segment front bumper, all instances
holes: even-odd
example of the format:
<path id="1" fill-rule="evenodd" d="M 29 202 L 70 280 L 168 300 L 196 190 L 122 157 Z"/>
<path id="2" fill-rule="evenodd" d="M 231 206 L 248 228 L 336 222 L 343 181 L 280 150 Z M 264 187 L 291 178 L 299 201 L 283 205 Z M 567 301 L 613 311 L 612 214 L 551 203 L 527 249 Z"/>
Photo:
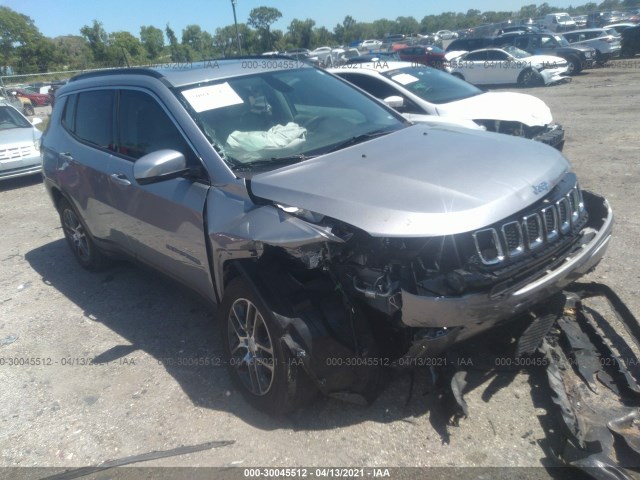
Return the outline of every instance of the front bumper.
<path id="1" fill-rule="evenodd" d="M 38 173 L 42 171 L 42 164 L 39 152 L 32 155 L 24 156 L 5 156 L 0 154 L 0 180 L 19 177 Z"/>
<path id="2" fill-rule="evenodd" d="M 590 216 L 589 222 L 582 231 L 579 249 L 565 258 L 563 263 L 554 270 L 548 270 L 540 276 L 535 277 L 515 286 L 498 297 L 491 297 L 485 293 L 476 293 L 454 297 L 433 297 L 416 295 L 402 290 L 402 321 L 407 327 L 441 329 L 446 329 L 456 333 L 456 341 L 463 340 L 528 310 L 544 301 L 593 269 L 602 258 L 610 241 L 613 222 L 613 215 L 608 203 L 605 199 L 589 192 L 583 192 L 585 204 Z"/>

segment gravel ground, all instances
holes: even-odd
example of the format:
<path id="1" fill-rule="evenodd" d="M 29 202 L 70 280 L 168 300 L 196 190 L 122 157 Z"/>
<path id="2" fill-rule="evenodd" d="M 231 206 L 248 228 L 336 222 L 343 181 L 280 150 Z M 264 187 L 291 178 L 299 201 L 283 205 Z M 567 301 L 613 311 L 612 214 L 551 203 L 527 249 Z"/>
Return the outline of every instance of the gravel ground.
<path id="1" fill-rule="evenodd" d="M 542 369 L 525 372 L 471 372 L 467 396 L 471 416 L 449 426 L 438 393 L 428 387 L 427 372 L 418 372 L 413 395 L 407 404 L 410 376 L 397 373 L 381 396 L 368 408 L 325 398 L 286 419 L 271 418 L 252 409 L 232 387 L 225 369 L 196 363 L 219 363 L 222 348 L 213 310 L 196 297 L 154 273 L 125 263 L 97 275 L 82 270 L 74 261 L 64 241 L 57 216 L 39 178 L 26 178 L 0 183 L 0 221 L 3 237 L 0 249 L 0 467 L 81 467 L 119 458 L 221 440 L 235 441 L 233 445 L 146 462 L 140 465 L 172 467 L 300 467 L 325 466 L 393 467 L 539 467 L 518 471 L 518 477 L 545 478 L 565 475 L 542 467 L 556 465 L 549 457 L 557 441 L 556 413 Z M 640 316 L 638 255 L 640 188 L 640 138 L 638 134 L 640 91 L 640 62 L 614 61 L 610 67 L 586 71 L 567 84 L 521 91 L 543 98 L 566 131 L 565 153 L 572 162 L 583 186 L 607 196 L 616 214 L 615 237 L 603 262 L 588 279 L 610 284 L 636 315 Z M 431 477 L 461 476 L 460 470 L 431 470 Z M 24 478 L 43 476 L 41 470 L 23 469 Z M 15 477 L 17 471 L 0 469 L 0 477 Z M 488 476 L 494 478 L 509 470 L 496 470 Z M 482 476 L 478 470 L 469 469 L 465 473 Z M 393 471 L 398 478 L 412 474 Z"/>

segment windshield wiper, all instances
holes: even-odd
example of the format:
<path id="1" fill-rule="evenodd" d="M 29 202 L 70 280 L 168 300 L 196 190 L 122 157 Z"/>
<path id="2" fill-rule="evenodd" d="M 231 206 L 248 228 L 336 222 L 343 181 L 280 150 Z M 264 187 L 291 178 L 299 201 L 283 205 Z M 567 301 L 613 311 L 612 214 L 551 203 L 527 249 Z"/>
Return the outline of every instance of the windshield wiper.
<path id="1" fill-rule="evenodd" d="M 294 155 L 280 157 L 276 157 L 269 159 L 258 160 L 241 164 L 235 164 L 231 169 L 238 171 L 248 171 L 255 168 L 266 167 L 283 166 L 297 163 L 309 159 L 313 158 L 317 155 L 311 155 L 298 154 Z"/>
<path id="2" fill-rule="evenodd" d="M 386 129 L 383 129 L 372 132 L 355 136 L 350 138 L 343 142 L 336 145 L 325 153 L 331 153 L 348 147 L 354 145 L 361 143 L 374 138 L 388 134 L 390 131 Z"/>

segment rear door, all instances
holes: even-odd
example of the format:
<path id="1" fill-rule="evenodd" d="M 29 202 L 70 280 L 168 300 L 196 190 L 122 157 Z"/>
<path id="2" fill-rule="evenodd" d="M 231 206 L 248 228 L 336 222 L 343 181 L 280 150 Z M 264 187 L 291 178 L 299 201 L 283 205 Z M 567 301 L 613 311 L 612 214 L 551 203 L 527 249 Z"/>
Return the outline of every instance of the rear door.
<path id="1" fill-rule="evenodd" d="M 64 192 L 71 200 L 85 222 L 93 237 L 100 241 L 111 243 L 126 250 L 127 244 L 121 240 L 111 227 L 111 223 L 114 218 L 114 213 L 110 196 L 109 165 L 115 150 L 115 133 L 113 119 L 116 92 L 113 88 L 80 92 L 66 97 L 63 115 L 61 120 L 63 128 L 60 134 L 55 137 L 52 147 L 52 154 L 56 156 L 57 169 L 56 174 Z"/>

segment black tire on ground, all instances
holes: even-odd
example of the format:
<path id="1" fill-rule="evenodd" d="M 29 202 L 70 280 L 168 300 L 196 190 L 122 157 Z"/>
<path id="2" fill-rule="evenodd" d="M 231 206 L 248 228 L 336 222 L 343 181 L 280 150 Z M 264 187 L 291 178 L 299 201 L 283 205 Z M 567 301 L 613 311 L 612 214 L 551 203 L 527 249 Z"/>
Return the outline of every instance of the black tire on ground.
<path id="1" fill-rule="evenodd" d="M 63 198 L 58 203 L 58 210 L 64 234 L 68 244 L 74 256 L 80 265 L 84 268 L 91 271 L 100 271 L 106 264 L 105 258 L 101 252 L 96 246 L 92 238 L 80 216 L 67 200 Z"/>
<path id="2" fill-rule="evenodd" d="M 522 71 L 518 79 L 518 84 L 523 87 L 534 87 L 542 85 L 544 82 L 542 77 L 540 73 L 533 69 L 529 68 Z"/>
<path id="3" fill-rule="evenodd" d="M 28 116 L 32 116 L 36 113 L 35 112 L 33 105 L 24 105 L 23 110 L 25 115 Z"/>
<path id="4" fill-rule="evenodd" d="M 314 398 L 317 392 L 299 362 L 293 359 L 287 347 L 282 344 L 283 330 L 274 318 L 271 308 L 263 303 L 262 298 L 245 278 L 241 276 L 231 281 L 226 290 L 219 310 L 223 343 L 229 372 L 233 383 L 253 407 L 269 414 L 282 415 L 291 412 L 309 402 Z"/>
<path id="5" fill-rule="evenodd" d="M 570 57 L 566 59 L 568 63 L 568 68 L 567 73 L 570 75 L 575 75 L 581 72 L 583 68 L 582 62 L 578 58 L 574 57 Z"/>

